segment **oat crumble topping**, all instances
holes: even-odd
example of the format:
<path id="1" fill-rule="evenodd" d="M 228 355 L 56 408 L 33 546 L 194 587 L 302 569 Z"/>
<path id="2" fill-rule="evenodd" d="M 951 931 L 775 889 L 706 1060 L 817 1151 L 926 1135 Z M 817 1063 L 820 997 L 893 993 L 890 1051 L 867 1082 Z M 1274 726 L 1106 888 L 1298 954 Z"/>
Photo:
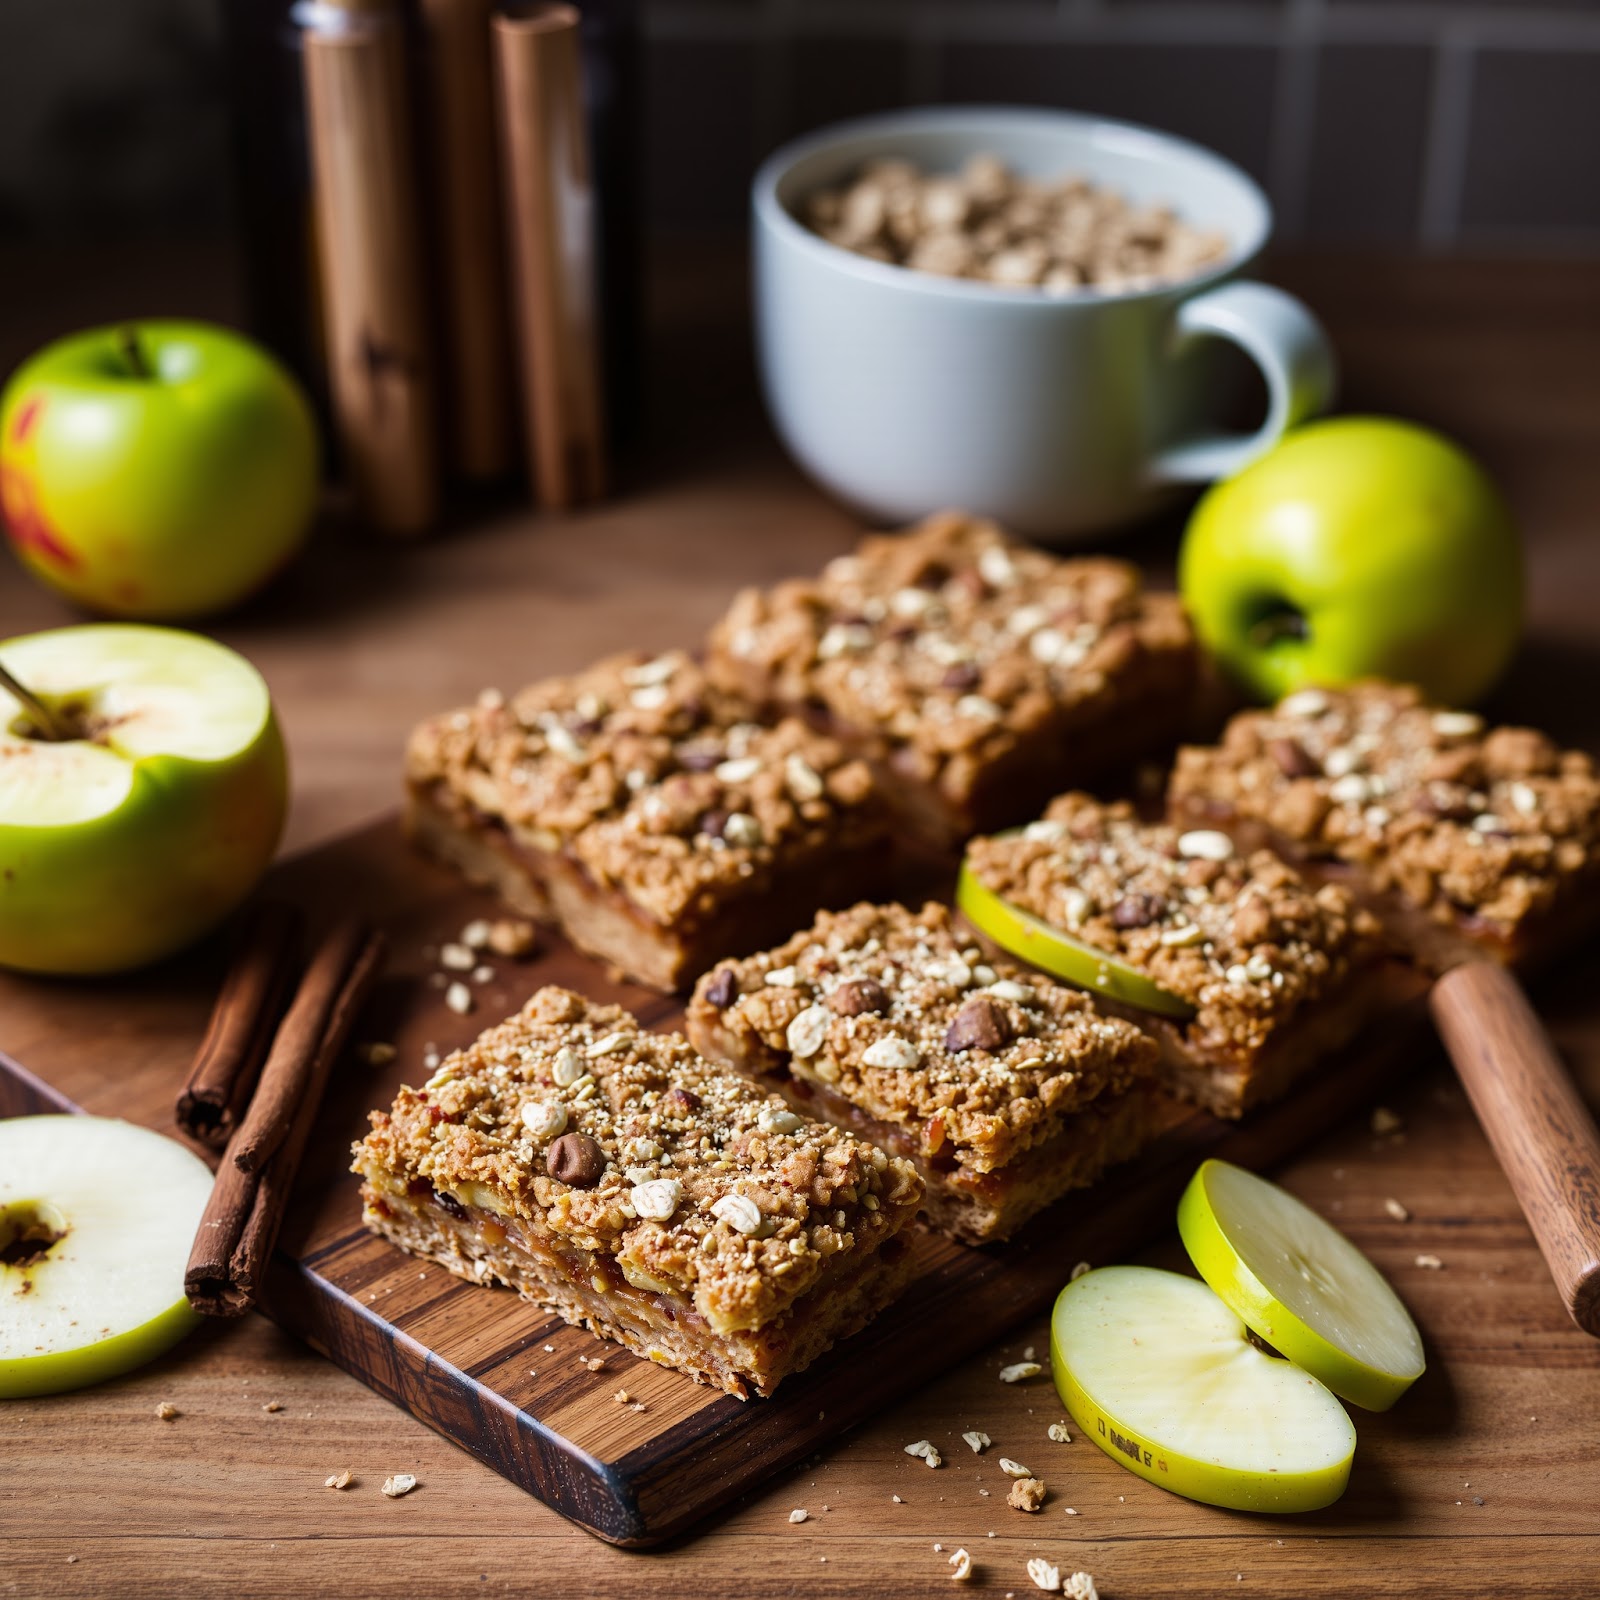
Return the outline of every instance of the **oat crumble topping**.
<path id="1" fill-rule="evenodd" d="M 1339 885 L 1313 886 L 1269 851 L 1221 854 L 1209 839 L 1197 850 L 1191 834 L 1167 825 L 1141 823 L 1126 803 L 1106 805 L 1078 792 L 1054 800 L 1042 819 L 1012 834 L 974 840 L 967 863 L 988 889 L 1082 942 L 1116 957 L 1195 1006 L 1196 1016 L 1185 1026 L 1191 1038 L 1223 1047 L 1254 1051 L 1293 1010 L 1334 990 L 1354 967 L 1375 955 L 1379 933 L 1375 920 Z"/>
<path id="2" fill-rule="evenodd" d="M 1189 683 L 1193 643 L 1189 625 L 1175 596 L 1144 593 L 1135 566 L 1102 558 L 1064 559 L 1007 539 L 994 524 L 947 512 L 901 534 L 868 537 L 855 552 L 832 561 L 820 576 L 742 592 L 710 636 L 708 670 L 717 681 L 781 707 L 821 704 L 839 727 L 876 742 L 902 776 L 938 786 L 957 802 L 971 792 L 981 770 L 1031 736 L 1098 718 L 1115 706 L 1125 681 L 1144 672 L 1152 658 L 1166 658 L 1175 690 Z"/>
<path id="3" fill-rule="evenodd" d="M 779 1132 L 762 1129 L 761 1114 L 787 1110 L 778 1099 L 704 1061 L 680 1035 L 648 1033 L 620 1007 L 594 1005 L 567 990 L 546 986 L 520 1012 L 446 1059 L 421 1089 L 402 1088 L 391 1112 L 372 1114 L 373 1131 L 355 1149 L 357 1168 L 379 1194 L 388 1173 L 420 1178 L 458 1201 L 514 1219 L 532 1220 L 551 1237 L 613 1260 L 630 1283 L 689 1301 L 718 1332 L 760 1328 L 794 1305 L 840 1251 L 874 1248 L 907 1221 L 921 1198 L 921 1183 L 911 1166 L 832 1126 L 796 1118 Z M 536 1106 L 535 1125 L 554 1126 L 550 1108 L 560 1104 L 567 1131 L 551 1142 L 531 1130 L 524 1108 Z M 576 1165 L 557 1144 L 584 1139 Z M 648 1197 L 643 1215 L 635 1197 L 642 1188 Z M 576 1181 L 551 1176 L 558 1166 Z"/>
<path id="4" fill-rule="evenodd" d="M 1600 870 L 1600 774 L 1588 753 L 1561 749 L 1541 733 L 1522 727 L 1488 727 L 1473 713 L 1436 710 L 1411 686 L 1367 682 L 1346 688 L 1302 690 L 1269 709 L 1234 716 L 1218 746 L 1182 750 L 1169 791 L 1176 804 L 1210 805 L 1265 824 L 1298 849 L 1354 864 L 1378 889 L 1393 891 L 1445 924 L 1468 918 L 1506 936 L 1550 908 L 1581 877 Z"/>
<path id="5" fill-rule="evenodd" d="M 691 1016 L 720 1012 L 723 1028 L 753 1034 L 774 1051 L 786 1052 L 800 1074 L 814 1076 L 875 1117 L 917 1132 L 927 1156 L 940 1155 L 978 1172 L 993 1171 L 1058 1133 L 1071 1116 L 1098 1096 L 1120 1093 L 1152 1071 L 1157 1048 L 1137 1027 L 1099 1013 L 1090 997 L 999 959 L 990 964 L 947 907 L 931 902 L 915 912 L 901 905 L 863 905 L 827 914 L 779 948 L 721 966 L 703 978 L 690 1007 Z"/>
<path id="6" fill-rule="evenodd" d="M 745 892 L 792 855 L 883 831 L 868 769 L 834 742 L 791 718 L 760 727 L 740 700 L 713 687 L 685 651 L 672 651 L 650 660 L 637 653 L 612 657 L 575 676 L 542 680 L 508 699 L 497 696 L 429 720 L 413 731 L 407 754 L 407 779 L 421 791 L 440 785 L 457 802 L 506 827 L 515 839 L 537 849 L 569 851 L 601 887 L 616 888 L 664 926 L 736 889 Z M 485 944 L 515 956 L 532 948 L 531 930 L 508 920 L 490 926 Z"/>

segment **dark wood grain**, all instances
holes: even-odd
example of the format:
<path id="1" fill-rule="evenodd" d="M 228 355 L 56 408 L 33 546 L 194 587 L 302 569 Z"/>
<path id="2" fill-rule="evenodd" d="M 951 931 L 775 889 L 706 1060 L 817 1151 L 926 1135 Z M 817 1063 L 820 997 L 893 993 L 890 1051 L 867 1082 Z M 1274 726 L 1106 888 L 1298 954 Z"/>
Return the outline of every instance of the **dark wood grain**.
<path id="1" fill-rule="evenodd" d="M 764 1400 L 737 1401 L 602 1342 L 505 1291 L 475 1287 L 403 1253 L 364 1229 L 348 1152 L 373 1107 L 387 1107 L 401 1083 L 424 1080 L 426 1053 L 460 1044 L 547 982 L 620 1000 L 662 1027 L 682 1022 L 679 1004 L 609 979 L 599 965 L 553 938 L 530 964 L 498 963 L 470 1018 L 445 1008 L 432 955 L 493 903 L 415 854 L 391 820 L 320 847 L 276 871 L 267 892 L 300 906 L 311 929 L 345 925 L 353 912 L 380 922 L 393 953 L 362 1028 L 397 1047 L 395 1060 L 375 1069 L 348 1052 L 327 1094 L 259 1303 L 281 1324 L 546 1503 L 602 1538 L 631 1546 L 659 1542 L 967 1358 L 1050 1304 L 1076 1261 L 1114 1259 L 1169 1228 L 1176 1197 L 1201 1158 L 1215 1154 L 1255 1167 L 1279 1161 L 1374 1093 L 1415 1049 L 1420 1005 L 1329 1064 L 1302 1091 L 1237 1127 L 1169 1102 L 1162 1136 L 1137 1159 L 1044 1213 L 1007 1245 L 977 1250 L 919 1230 L 913 1248 L 918 1263 L 912 1287 L 866 1329 Z M 134 994 L 79 988 L 68 1013 L 58 1012 L 63 986 L 0 975 L 0 1011 L 41 1041 L 52 1088 L 88 1112 L 132 1117 L 171 1132 L 171 1091 L 208 1017 L 213 964 L 177 962 L 168 975 L 187 1003 L 142 1005 Z M 99 1065 L 111 1027 L 149 1066 L 107 1081 Z M 614 1399 L 619 1387 L 647 1408 L 640 1413 Z"/>
<path id="2" fill-rule="evenodd" d="M 1486 1134 L 1540 1246 L 1564 1304 L 1580 1328 L 1600 1337 L 1600 1132 L 1515 976 L 1492 963 L 1473 959 L 1454 968 L 1434 983 L 1428 1007 Z"/>

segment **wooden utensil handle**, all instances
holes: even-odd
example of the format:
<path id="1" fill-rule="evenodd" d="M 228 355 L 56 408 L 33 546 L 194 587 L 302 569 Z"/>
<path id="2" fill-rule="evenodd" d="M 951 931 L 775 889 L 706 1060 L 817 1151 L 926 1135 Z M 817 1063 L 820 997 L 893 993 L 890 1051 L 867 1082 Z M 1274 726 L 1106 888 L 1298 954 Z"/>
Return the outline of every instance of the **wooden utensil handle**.
<path id="1" fill-rule="evenodd" d="M 1430 992 L 1430 1010 L 1474 1109 L 1532 1229 L 1570 1314 L 1581 1329 L 1600 1338 L 1600 1133 L 1517 980 L 1506 968 L 1474 959 L 1441 976 Z"/>

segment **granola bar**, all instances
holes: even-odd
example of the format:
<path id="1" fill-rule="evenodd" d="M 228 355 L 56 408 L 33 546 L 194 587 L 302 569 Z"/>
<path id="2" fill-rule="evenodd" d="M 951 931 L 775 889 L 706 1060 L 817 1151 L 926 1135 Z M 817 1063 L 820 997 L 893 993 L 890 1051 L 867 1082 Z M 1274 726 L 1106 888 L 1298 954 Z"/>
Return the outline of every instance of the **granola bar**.
<path id="1" fill-rule="evenodd" d="M 1281 1092 L 1353 1036 L 1369 1019 L 1409 998 L 1417 984 L 1406 967 L 1388 956 L 1375 921 L 1341 885 L 1313 885 L 1282 859 L 1267 850 L 1241 852 L 1221 832 L 1142 823 L 1127 804 L 1104 805 L 1083 794 L 1066 794 L 1052 803 L 1042 819 L 1015 833 L 972 841 L 966 863 L 984 886 L 1025 911 L 1133 969 L 1195 1008 L 1191 1019 L 1179 1021 L 1138 1014 L 1162 1045 L 1160 1076 L 1172 1091 L 1221 1116 L 1234 1117 Z"/>
<path id="2" fill-rule="evenodd" d="M 1155 1042 L 1128 1022 L 1102 1015 L 1087 996 L 1002 960 L 988 960 L 946 907 L 930 903 L 916 913 L 900 905 L 864 905 L 828 914 L 775 950 L 720 965 L 701 979 L 688 1010 L 688 1034 L 701 1052 L 779 1088 L 793 1106 L 853 1130 L 915 1164 L 926 1186 L 925 1211 L 935 1227 L 973 1243 L 1003 1238 L 1063 1192 L 1090 1184 L 1105 1166 L 1134 1155 L 1154 1128 L 1155 1099 L 1147 1092 L 1157 1053 Z"/>
<path id="3" fill-rule="evenodd" d="M 409 831 L 420 844 L 528 915 L 559 926 L 576 945 L 663 991 L 686 985 L 713 961 L 783 936 L 822 905 L 848 903 L 881 868 L 887 821 L 866 764 L 794 718 L 759 727 L 738 700 L 712 687 L 685 652 L 615 656 L 576 676 L 538 682 L 509 699 L 490 691 L 471 707 L 430 719 L 413 732 L 407 757 Z"/>
<path id="4" fill-rule="evenodd" d="M 1218 746 L 1182 750 L 1169 789 L 1173 815 L 1248 835 L 1309 861 L 1341 863 L 1400 916 L 1412 943 L 1448 961 L 1451 946 L 1463 942 L 1508 963 L 1533 962 L 1565 945 L 1600 916 L 1600 774 L 1588 753 L 1560 748 L 1543 734 L 1523 727 L 1489 727 L 1475 714 L 1432 707 L 1413 687 L 1368 681 L 1349 688 L 1300 690 L 1271 710 L 1247 711 L 1232 718 Z"/>
<path id="5" fill-rule="evenodd" d="M 993 524 L 947 513 L 902 534 L 872 537 L 813 578 L 741 593 L 709 637 L 707 671 L 714 681 L 774 713 L 800 713 L 874 760 L 889 793 L 920 840 L 945 850 L 971 834 L 1031 817 L 1053 793 L 1171 744 L 1180 733 L 1194 690 L 1196 661 L 1191 631 L 1176 596 L 1144 593 L 1136 567 L 1104 558 L 1065 560 L 1007 539 Z"/>
<path id="6" fill-rule="evenodd" d="M 520 1012 L 446 1059 L 422 1089 L 405 1088 L 354 1150 L 368 1226 L 397 1245 L 478 1283 L 501 1283 L 639 1354 L 736 1395 L 764 1394 L 870 1319 L 904 1286 L 913 1260 L 902 1235 L 920 1203 L 922 1185 L 911 1167 L 846 1132 L 798 1115 L 777 1097 L 705 1062 L 680 1035 L 643 1032 L 633 1015 L 549 986 L 537 992 Z"/>

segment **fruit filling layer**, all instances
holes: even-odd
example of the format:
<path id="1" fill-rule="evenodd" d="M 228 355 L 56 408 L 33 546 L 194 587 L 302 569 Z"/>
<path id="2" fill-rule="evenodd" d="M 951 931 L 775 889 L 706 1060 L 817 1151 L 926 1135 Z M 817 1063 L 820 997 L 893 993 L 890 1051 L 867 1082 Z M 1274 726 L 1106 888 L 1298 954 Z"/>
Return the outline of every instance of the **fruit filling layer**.
<path id="1" fill-rule="evenodd" d="M 1176 596 L 1144 593 L 1136 567 L 1103 558 L 1064 560 L 1009 540 L 992 524 L 949 513 L 902 534 L 870 537 L 819 576 L 741 593 L 708 640 L 708 674 L 768 711 L 805 713 L 874 757 L 892 787 L 913 793 L 912 813 L 927 832 L 929 811 L 939 814 L 950 837 L 1017 819 L 1071 781 L 1082 781 L 1106 763 L 1158 748 L 1174 735 L 1189 703 L 1195 673 L 1192 635 Z"/>
<path id="2" fill-rule="evenodd" d="M 1410 686 L 1369 682 L 1340 690 L 1300 690 L 1269 710 L 1244 712 L 1232 718 L 1218 746 L 1182 750 L 1168 792 L 1175 815 L 1232 825 L 1241 820 L 1258 823 L 1267 837 L 1309 858 L 1332 858 L 1355 868 L 1369 887 L 1398 897 L 1427 918 L 1514 960 L 1535 952 L 1555 921 L 1568 933 L 1578 910 L 1594 916 L 1592 887 L 1600 873 L 1600 775 L 1588 753 L 1562 749 L 1540 732 L 1520 727 L 1488 727 L 1476 714 L 1435 708 Z"/>
<path id="3" fill-rule="evenodd" d="M 745 960 L 723 963 L 702 979 L 688 1008 L 689 1035 L 701 1050 L 754 1075 L 789 1078 L 788 1097 L 916 1162 L 928 1186 L 927 1211 L 937 1224 L 968 1239 L 1000 1237 L 1065 1189 L 1089 1182 L 1107 1162 L 1131 1154 L 1150 1123 L 1143 1088 L 1156 1064 L 1156 1044 L 1134 1025 L 1101 1013 L 1087 996 L 1001 960 L 991 961 L 945 906 L 864 905 L 828 914 L 784 945 Z"/>
<path id="4" fill-rule="evenodd" d="M 778 1098 L 708 1064 L 679 1036 L 647 1033 L 621 1008 L 594 1006 L 565 990 L 546 987 L 516 1015 L 444 1061 L 423 1089 L 404 1089 L 355 1150 L 369 1227 L 467 1277 L 504 1282 L 640 1352 L 739 1394 L 764 1392 L 887 1302 L 903 1275 L 896 1237 L 916 1212 L 922 1186 L 911 1166 L 836 1128 L 799 1116 Z M 827 1292 L 849 1281 L 848 1297 Z"/>
<path id="5" fill-rule="evenodd" d="M 562 921 L 572 896 L 551 897 L 541 879 L 544 863 L 563 858 L 597 894 L 625 902 L 645 924 L 668 929 L 702 927 L 731 903 L 756 904 L 795 863 L 815 864 L 883 842 L 888 828 L 866 765 L 795 718 L 759 727 L 738 700 L 713 688 L 686 654 L 678 650 L 655 658 L 632 655 L 611 658 L 580 675 L 535 684 L 510 699 L 489 691 L 474 706 L 431 719 L 413 733 L 408 752 L 408 778 L 414 797 L 462 828 L 494 828 L 522 850 L 521 864 L 534 881 L 529 910 Z M 595 950 L 633 972 L 626 951 Z M 423 843 L 439 843 L 418 826 Z"/>
<path id="6" fill-rule="evenodd" d="M 1286 1082 L 1349 1036 L 1389 994 L 1382 980 L 1387 965 L 1377 922 L 1338 884 L 1314 885 L 1269 851 L 1240 852 L 1223 832 L 1142 823 L 1127 804 L 1104 805 L 1083 794 L 1067 794 L 1051 804 L 1043 818 L 1012 834 L 972 841 L 966 865 L 989 890 L 1081 943 L 1104 952 L 1195 1007 L 1186 1023 L 1141 1017 L 1163 1040 L 1163 1076 L 1169 1087 L 1221 1114 L 1234 1115 Z"/>

